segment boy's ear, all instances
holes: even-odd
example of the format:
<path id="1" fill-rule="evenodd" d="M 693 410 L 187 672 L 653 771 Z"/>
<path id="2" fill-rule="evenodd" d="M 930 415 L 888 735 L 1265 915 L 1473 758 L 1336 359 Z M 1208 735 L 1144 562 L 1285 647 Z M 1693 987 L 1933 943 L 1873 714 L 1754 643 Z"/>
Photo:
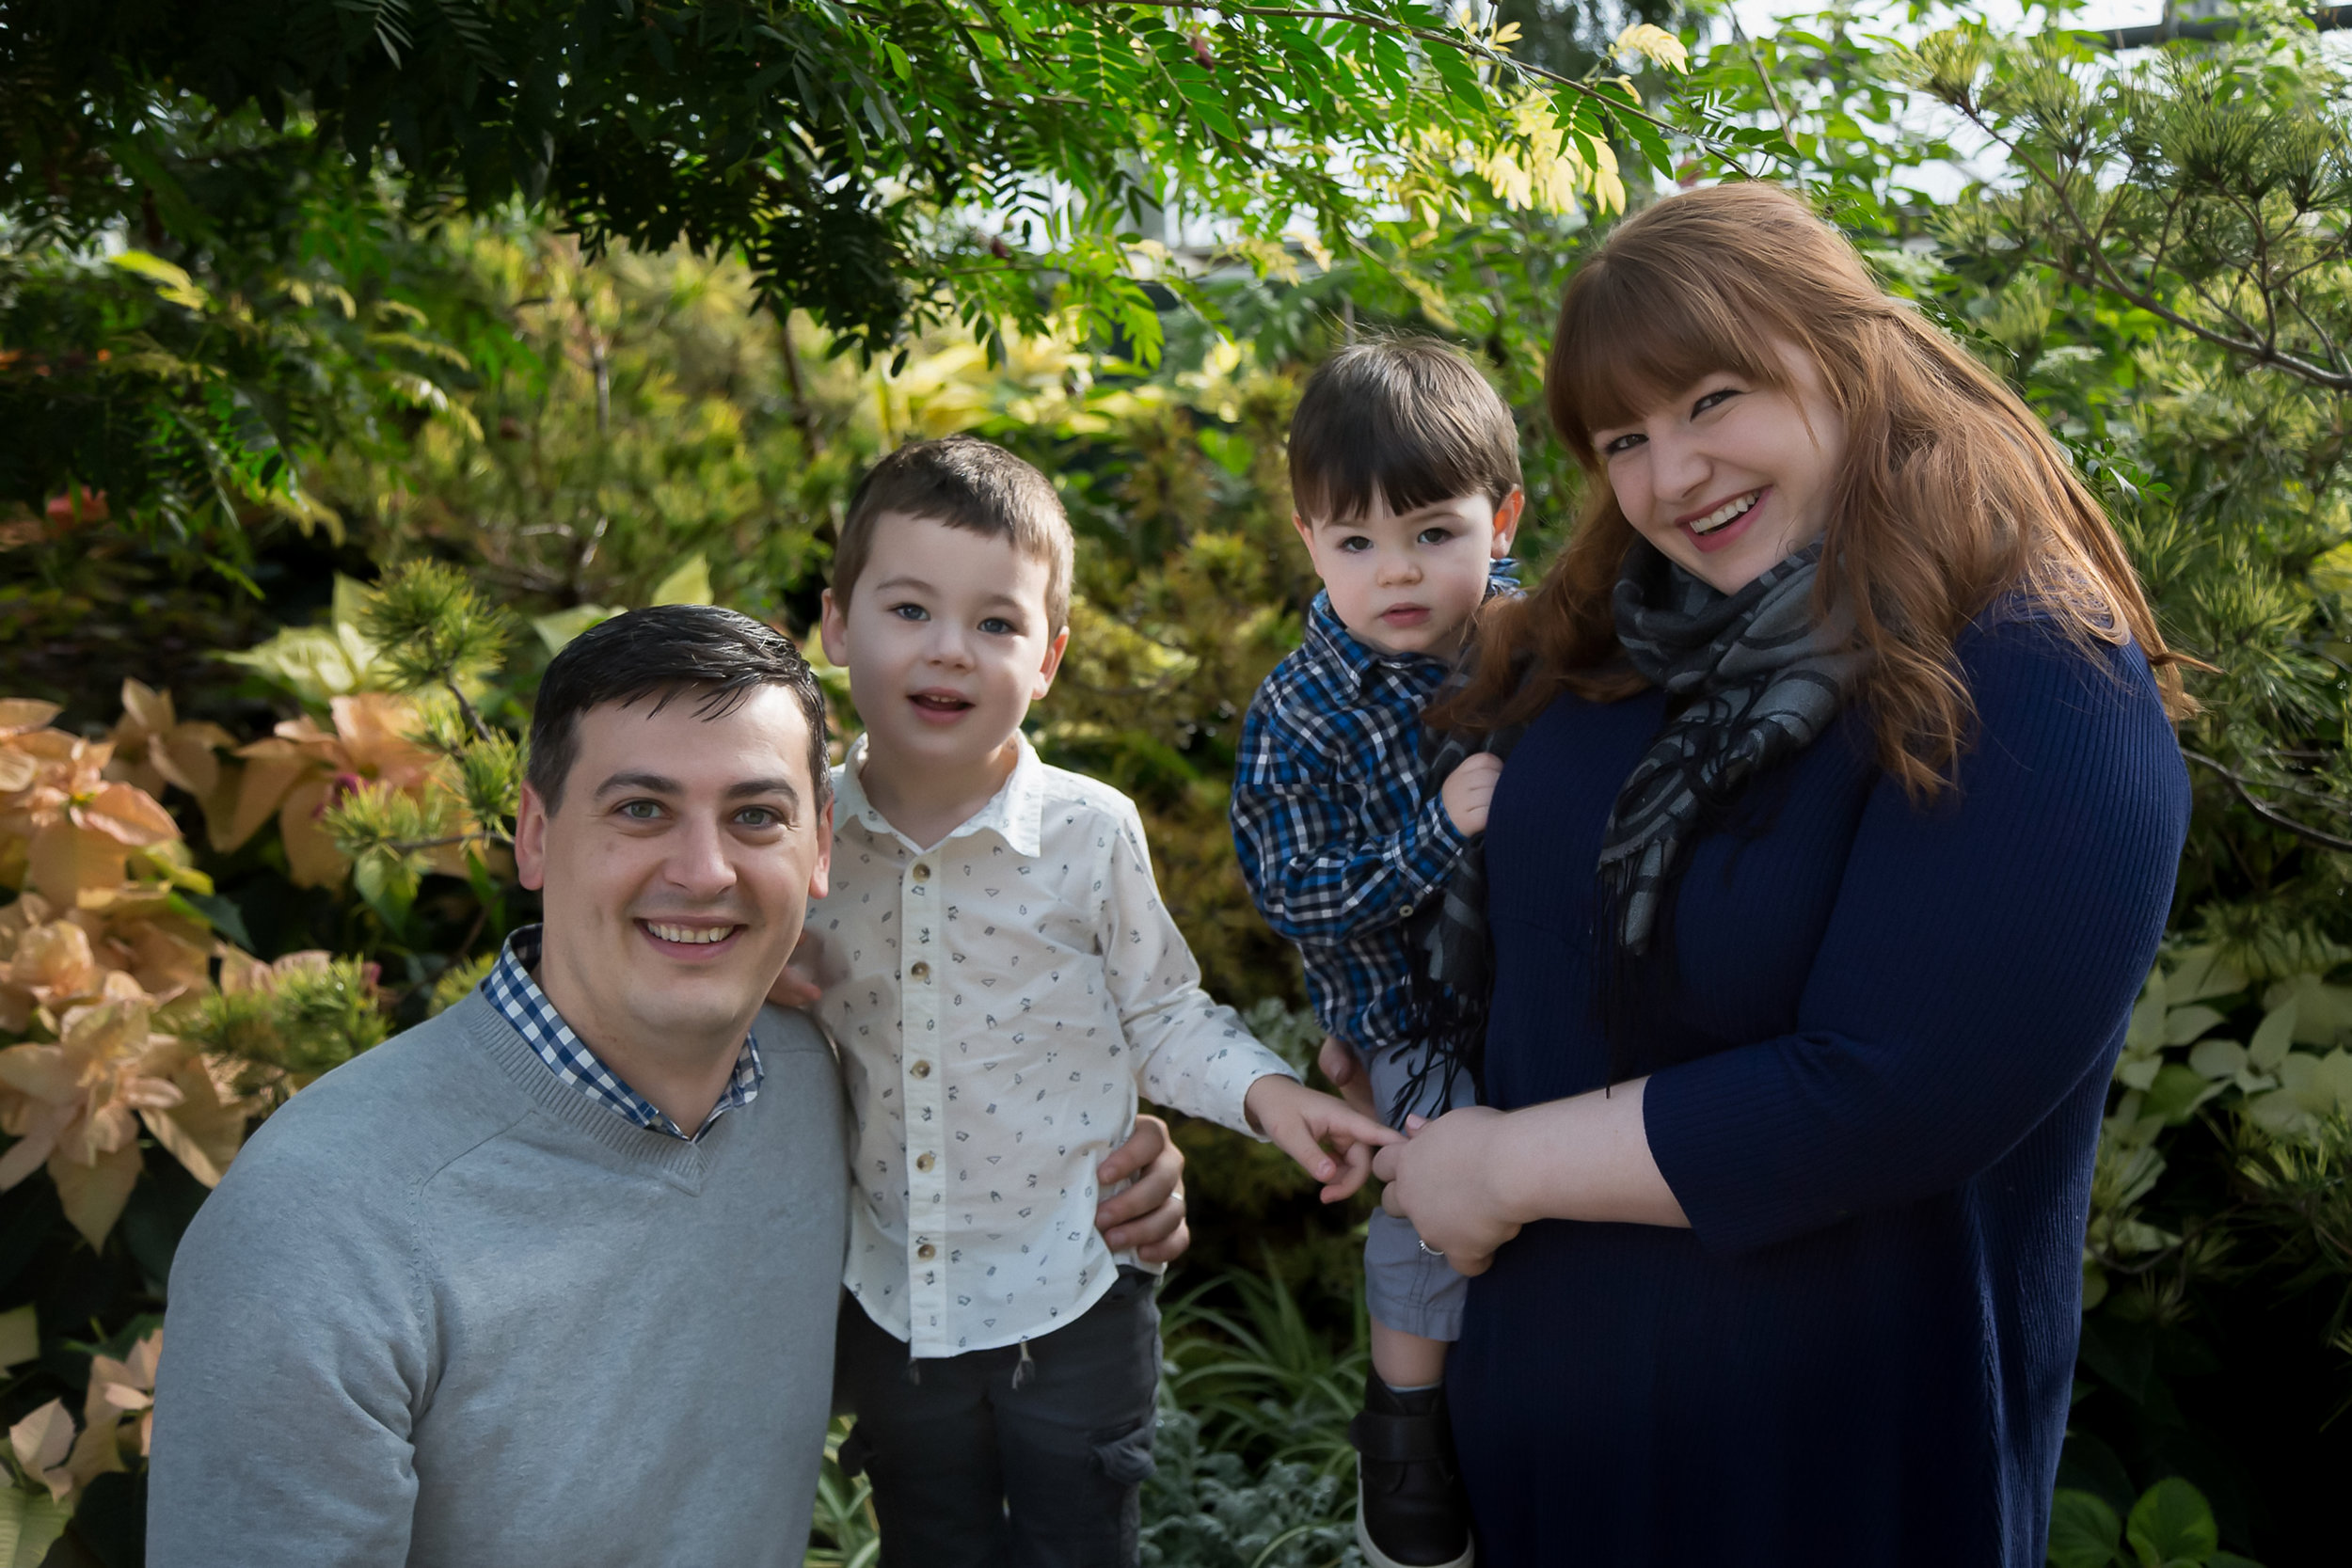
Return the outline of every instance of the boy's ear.
<path id="1" fill-rule="evenodd" d="M 1314 554 L 1315 544 L 1312 525 L 1304 518 L 1301 515 L 1295 511 L 1291 520 L 1302 543 L 1308 550 L 1311 558 Z"/>
<path id="2" fill-rule="evenodd" d="M 1499 560 L 1508 555 L 1524 511 L 1526 498 L 1523 487 L 1515 485 L 1509 494 L 1496 509 L 1490 557 Z"/>
<path id="3" fill-rule="evenodd" d="M 846 666 L 849 645 L 846 621 L 846 604 L 837 603 L 833 590 L 828 588 L 822 591 L 819 625 L 821 645 L 828 660 L 837 666 Z"/>
<path id="4" fill-rule="evenodd" d="M 1046 696 L 1057 674 L 1070 638 L 1069 628 L 1065 626 L 1051 641 L 1042 659 L 1039 675 L 1033 687 L 1030 702 L 1041 701 Z"/>

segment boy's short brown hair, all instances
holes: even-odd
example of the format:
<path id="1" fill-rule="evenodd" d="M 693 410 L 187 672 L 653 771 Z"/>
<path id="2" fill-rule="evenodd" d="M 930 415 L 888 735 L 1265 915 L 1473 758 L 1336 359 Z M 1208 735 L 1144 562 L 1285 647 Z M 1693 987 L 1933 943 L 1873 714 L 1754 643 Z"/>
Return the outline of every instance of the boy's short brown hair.
<path id="1" fill-rule="evenodd" d="M 1054 484 L 1039 469 L 1000 446 L 969 435 L 909 442 L 877 461 L 853 493 L 838 534 L 831 588 L 845 609 L 870 551 L 874 523 L 884 513 L 900 513 L 983 535 L 1009 540 L 1018 554 L 1043 562 L 1050 567 L 1045 604 L 1049 637 L 1067 627 L 1075 541 Z"/>
<path id="2" fill-rule="evenodd" d="M 1521 482 L 1518 432 L 1511 410 L 1466 356 L 1449 344 L 1429 337 L 1396 336 L 1351 344 L 1326 359 L 1310 376 L 1291 422 L 1289 466 L 1295 507 L 1307 523 L 1356 520 L 1379 495 L 1399 515 L 1465 495 L 1484 494 L 1499 506 Z"/>

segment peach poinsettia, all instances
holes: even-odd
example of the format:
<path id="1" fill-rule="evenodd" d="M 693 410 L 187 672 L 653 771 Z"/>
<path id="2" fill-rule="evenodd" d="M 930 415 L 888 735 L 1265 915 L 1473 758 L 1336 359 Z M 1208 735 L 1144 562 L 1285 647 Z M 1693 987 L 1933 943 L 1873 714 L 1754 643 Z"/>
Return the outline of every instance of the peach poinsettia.
<path id="1" fill-rule="evenodd" d="M 114 752 L 111 743 L 84 741 L 56 729 L 19 727 L 6 735 L 1 785 L 16 780 L 0 798 L 0 837 L 24 840 L 25 865 L 34 888 L 61 908 L 76 908 L 85 894 L 118 889 L 127 881 L 129 854 L 178 841 L 179 827 L 155 799 L 133 784 L 104 776 Z M 50 704 L 0 703 L 0 722 L 50 707 Z"/>
<path id="2" fill-rule="evenodd" d="M 8 1190 L 46 1165 L 67 1218 L 97 1247 L 119 1218 L 142 1168 L 137 1134 L 141 1124 L 205 1185 L 216 1184 L 242 1139 L 246 1110 L 234 1097 L 224 1093 L 209 1064 L 174 1037 L 154 1031 L 152 1006 L 135 979 L 120 970 L 108 970 L 100 982 L 98 999 L 64 1009 L 56 1042 L 27 1042 L 0 1050 L 0 1129 L 19 1140 L 0 1155 L 0 1191 Z"/>
<path id="3" fill-rule="evenodd" d="M 128 973 L 150 1001 L 161 1005 L 205 987 L 215 945 L 199 924 L 172 910 L 168 895 L 159 890 L 129 889 L 110 896 L 86 896 L 86 906 L 54 921 L 52 907 L 35 892 L 0 910 L 0 1031 L 21 1035 L 37 1021 L 53 1035 L 66 1005 L 97 996 L 105 971 Z"/>
<path id="4" fill-rule="evenodd" d="M 175 786 L 197 799 L 210 814 L 223 773 L 217 753 L 233 749 L 235 737 L 215 723 L 179 721 L 170 694 L 126 677 L 119 695 L 124 712 L 110 736 L 115 754 L 106 770 L 108 777 L 127 782 L 160 799 L 167 785 Z"/>
<path id="5" fill-rule="evenodd" d="M 421 723 L 414 704 L 405 697 L 373 692 L 333 698 L 331 707 L 334 728 L 327 731 L 308 716 L 278 724 L 274 736 L 241 748 L 236 754 L 246 760 L 231 810 L 214 816 L 213 843 L 223 851 L 238 847 L 276 813 L 293 880 L 302 886 L 330 886 L 347 875 L 351 864 L 321 823 L 322 815 L 349 790 L 373 783 L 409 792 L 436 787 L 437 754 L 408 737 Z"/>
<path id="6" fill-rule="evenodd" d="M 53 1499 L 63 1503 L 101 1474 L 128 1470 L 123 1451 L 126 1424 L 142 1458 L 151 1448 L 153 1391 L 162 1345 L 161 1327 L 142 1338 L 122 1361 L 101 1354 L 93 1357 L 80 1432 L 62 1400 L 51 1400 L 8 1429 L 9 1447 L 21 1475 L 48 1486 Z"/>

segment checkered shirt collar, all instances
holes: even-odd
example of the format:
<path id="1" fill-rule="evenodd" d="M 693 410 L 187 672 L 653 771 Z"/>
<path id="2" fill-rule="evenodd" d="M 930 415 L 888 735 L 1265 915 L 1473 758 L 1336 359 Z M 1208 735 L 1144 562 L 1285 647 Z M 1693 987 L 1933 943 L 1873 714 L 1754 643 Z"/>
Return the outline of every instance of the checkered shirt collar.
<path id="1" fill-rule="evenodd" d="M 535 925 L 515 930 L 480 989 L 558 1078 L 639 1127 L 682 1139 L 691 1138 L 679 1126 L 604 1065 L 561 1017 L 530 973 L 542 956 L 543 927 Z M 747 1033 L 727 1087 L 693 1136 L 697 1137 L 724 1113 L 749 1104 L 757 1096 L 764 1073 L 756 1039 Z"/>

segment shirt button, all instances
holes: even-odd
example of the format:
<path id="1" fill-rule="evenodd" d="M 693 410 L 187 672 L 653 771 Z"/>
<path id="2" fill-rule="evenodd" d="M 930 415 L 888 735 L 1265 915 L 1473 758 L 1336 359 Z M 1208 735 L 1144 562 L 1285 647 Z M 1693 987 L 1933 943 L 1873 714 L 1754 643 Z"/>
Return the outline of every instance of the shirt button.
<path id="1" fill-rule="evenodd" d="M 916 1255 L 919 1259 L 929 1260 L 934 1258 L 936 1254 L 936 1248 L 930 1243 L 926 1243 L 919 1245 L 916 1250 Z"/>
<path id="2" fill-rule="evenodd" d="M 911 977 L 917 981 L 926 981 L 930 976 L 930 967 L 926 961 L 917 961 L 911 966 L 910 973 Z"/>
<path id="3" fill-rule="evenodd" d="M 917 1060 L 912 1066 L 910 1069 L 913 1076 L 918 1079 L 924 1079 L 930 1077 L 931 1067 L 928 1060 Z"/>
<path id="4" fill-rule="evenodd" d="M 912 875 L 916 881 L 927 881 L 931 874 L 930 868 L 927 863 L 917 863 L 913 869 Z"/>
<path id="5" fill-rule="evenodd" d="M 927 1172 L 932 1169 L 936 1163 L 935 1154 L 925 1152 L 917 1157 L 914 1163 L 917 1170 Z"/>

